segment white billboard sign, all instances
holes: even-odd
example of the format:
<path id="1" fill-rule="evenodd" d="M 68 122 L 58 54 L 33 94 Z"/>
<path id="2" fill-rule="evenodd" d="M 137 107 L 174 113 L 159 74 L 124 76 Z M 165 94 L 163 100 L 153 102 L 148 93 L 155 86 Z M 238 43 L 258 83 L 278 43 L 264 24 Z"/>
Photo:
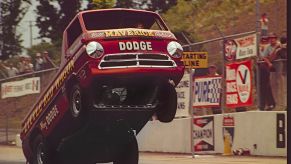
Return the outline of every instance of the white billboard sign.
<path id="1" fill-rule="evenodd" d="M 30 94 L 40 93 L 40 77 L 34 77 L 32 78 L 28 78 L 23 80 L 11 82 L 2 83 L 1 86 L 1 97 L 2 99 L 12 97 L 18 97 Z"/>
<path id="2" fill-rule="evenodd" d="M 177 96 L 177 108 L 176 117 L 185 117 L 189 116 L 189 112 L 190 96 L 190 76 L 191 74 L 186 71 L 185 71 L 184 75 L 182 79 L 179 84 L 178 84 L 176 88 Z"/>

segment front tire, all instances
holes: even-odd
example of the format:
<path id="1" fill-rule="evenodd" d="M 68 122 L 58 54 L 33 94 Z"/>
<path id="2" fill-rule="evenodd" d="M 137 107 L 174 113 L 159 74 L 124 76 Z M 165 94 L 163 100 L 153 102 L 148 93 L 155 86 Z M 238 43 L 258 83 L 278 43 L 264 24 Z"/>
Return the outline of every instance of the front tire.
<path id="1" fill-rule="evenodd" d="M 70 110 L 71 114 L 73 117 L 74 118 L 80 118 L 81 116 L 82 111 L 83 113 L 82 99 L 82 95 L 83 97 L 80 87 L 78 85 L 74 85 L 71 89 L 69 96 L 70 106 Z"/>
<path id="2" fill-rule="evenodd" d="M 159 121 L 162 122 L 166 123 L 171 122 L 174 118 L 176 114 L 177 106 L 177 94 L 174 86 L 167 84 L 167 85 L 162 87 L 160 91 L 159 98 L 159 103 L 156 114 Z"/>

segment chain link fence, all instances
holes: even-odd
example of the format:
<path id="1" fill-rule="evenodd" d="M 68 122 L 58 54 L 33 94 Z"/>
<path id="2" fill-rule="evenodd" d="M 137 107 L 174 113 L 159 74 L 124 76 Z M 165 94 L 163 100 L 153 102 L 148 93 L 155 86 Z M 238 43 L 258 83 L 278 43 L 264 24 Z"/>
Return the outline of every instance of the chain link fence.
<path id="1" fill-rule="evenodd" d="M 52 68 L 50 69 L 44 70 L 25 74 L 13 77 L 2 79 L 0 79 L 0 85 L 2 86 L 3 83 L 19 81 L 25 79 L 35 77 L 40 77 L 40 93 L 36 94 L 31 94 L 23 96 L 17 97 L 2 98 L 3 96 L 1 96 L 0 102 L 0 144 L 14 144 L 16 135 L 20 133 L 22 120 L 23 120 L 30 109 L 34 104 L 42 91 L 46 88 L 55 75 L 58 69 L 59 68 Z M 3 92 L 1 88 L 1 95 L 2 95 L 2 91 Z"/>
<path id="2" fill-rule="evenodd" d="M 185 51 L 208 52 L 208 65 L 215 65 L 217 68 L 217 73 L 223 77 L 224 81 L 222 85 L 222 99 L 220 108 L 209 108 L 205 107 L 197 108 L 193 109 L 194 115 L 200 116 L 203 115 L 207 115 L 225 113 L 239 112 L 248 111 L 260 110 L 260 99 L 270 96 L 261 94 L 260 89 L 260 85 L 265 82 L 260 80 L 259 72 L 258 68 L 258 64 L 263 63 L 258 60 L 257 56 L 252 57 L 244 59 L 236 60 L 238 62 L 245 60 L 251 60 L 252 64 L 251 68 L 252 78 L 252 94 L 252 106 L 240 107 L 232 108 L 226 107 L 225 102 L 226 97 L 225 92 L 225 65 L 229 63 L 225 60 L 224 53 L 224 41 L 227 39 L 233 39 L 246 36 L 246 35 L 255 34 L 255 30 L 250 32 L 242 33 L 223 37 L 190 44 L 184 45 L 183 47 Z M 275 99 L 276 105 L 273 111 L 281 111 L 286 110 L 287 106 L 287 78 L 286 59 L 279 59 L 274 61 L 273 62 L 274 70 L 270 72 L 270 82 L 272 90 L 273 96 Z M 202 68 L 200 69 L 195 69 L 195 77 L 203 76 L 207 75 L 208 69 L 206 68 Z"/>

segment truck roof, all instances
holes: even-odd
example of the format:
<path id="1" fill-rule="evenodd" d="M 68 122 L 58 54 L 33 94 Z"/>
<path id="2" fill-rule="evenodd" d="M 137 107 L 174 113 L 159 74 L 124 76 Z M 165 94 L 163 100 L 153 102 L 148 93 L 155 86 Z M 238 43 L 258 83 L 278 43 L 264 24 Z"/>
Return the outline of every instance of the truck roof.
<path id="1" fill-rule="evenodd" d="M 118 8 L 114 8 L 112 9 L 108 9 L 88 10 L 79 12 L 66 28 L 65 31 L 70 27 L 72 22 L 78 17 L 79 18 L 81 23 L 86 27 L 86 30 L 99 30 L 104 30 L 104 28 L 108 29 L 113 28 L 111 29 L 117 28 L 116 25 L 119 24 L 123 23 L 123 26 L 128 26 L 128 28 L 138 22 L 144 23 L 144 25 L 150 27 L 153 23 L 154 20 L 159 20 L 159 21 L 164 28 L 164 30 L 168 30 L 168 28 L 164 22 L 161 18 L 157 13 L 151 11 L 141 10 L 132 9 Z M 103 26 L 100 25 L 99 29 L 98 28 L 98 24 L 93 22 L 97 22 L 100 24 L 100 23 L 105 25 Z M 87 18 L 90 16 L 94 16 L 94 18 Z M 92 29 L 96 27 L 97 25 L 97 29 Z"/>

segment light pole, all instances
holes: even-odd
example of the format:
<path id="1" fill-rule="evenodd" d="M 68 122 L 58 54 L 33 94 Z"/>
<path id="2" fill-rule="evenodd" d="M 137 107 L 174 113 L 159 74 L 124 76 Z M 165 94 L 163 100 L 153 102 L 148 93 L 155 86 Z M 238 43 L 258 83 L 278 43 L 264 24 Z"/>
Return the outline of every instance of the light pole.
<path id="1" fill-rule="evenodd" d="M 259 67 L 257 63 L 258 63 L 259 55 L 260 57 L 260 52 L 259 48 L 260 40 L 261 39 L 259 34 L 260 26 L 260 4 L 259 0 L 256 0 L 256 30 L 257 46 L 257 56 L 255 60 L 256 60 L 256 85 L 257 93 L 256 91 L 257 95 L 257 106 L 260 111 L 261 104 L 260 106 L 261 98 L 261 91 L 260 84 L 261 86 L 260 82 L 261 84 L 260 77 L 260 72 Z M 265 96 L 264 94 L 263 96 Z"/>
<path id="2" fill-rule="evenodd" d="M 0 0 L 0 37 L 1 35 L 0 40 L 0 58 L 2 56 L 2 52 L 4 43 L 2 42 L 4 42 L 3 37 L 3 27 L 2 14 L 3 10 L 2 9 L 2 3 Z"/>
<path id="3" fill-rule="evenodd" d="M 32 27 L 34 26 L 33 23 L 34 22 L 36 21 L 28 20 L 30 21 L 25 21 L 29 23 L 30 39 L 30 47 L 32 47 L 33 43 L 33 38 Z"/>

